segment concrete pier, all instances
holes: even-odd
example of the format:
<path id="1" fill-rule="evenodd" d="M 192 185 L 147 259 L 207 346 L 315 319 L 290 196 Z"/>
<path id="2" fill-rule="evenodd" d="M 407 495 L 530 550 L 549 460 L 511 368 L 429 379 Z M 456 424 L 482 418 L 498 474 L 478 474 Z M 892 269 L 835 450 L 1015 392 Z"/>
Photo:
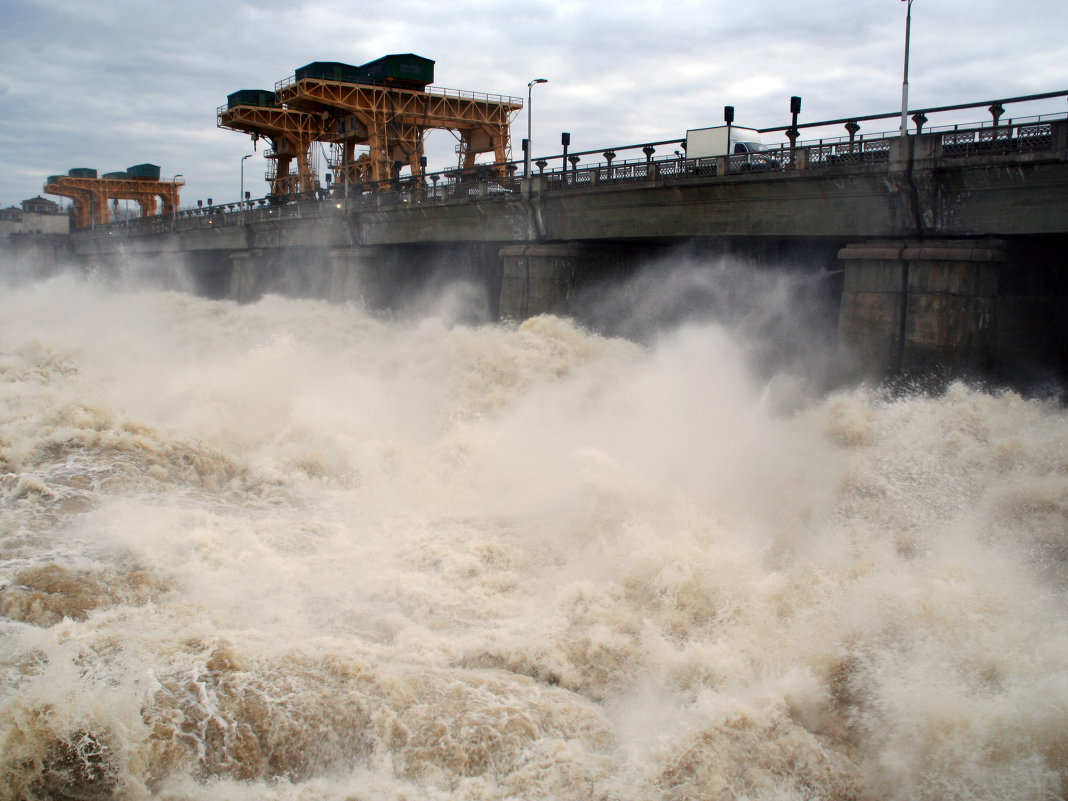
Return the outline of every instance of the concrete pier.
<path id="1" fill-rule="evenodd" d="M 1045 371 L 1057 371 L 1065 368 L 1064 317 L 1068 304 L 1063 289 L 1050 293 L 1045 266 L 1030 252 L 999 239 L 859 243 L 847 246 L 838 253 L 846 268 L 839 320 L 840 338 L 860 362 L 876 372 L 904 370 L 943 369 L 955 372 L 1033 377 Z"/>
<path id="2" fill-rule="evenodd" d="M 502 318 L 523 319 L 543 313 L 567 314 L 569 296 L 576 285 L 576 275 L 582 268 L 583 248 L 575 244 L 539 244 L 506 247 L 500 250 L 501 282 L 499 314 Z"/>
<path id="3" fill-rule="evenodd" d="M 248 250 L 240 250 L 230 254 L 232 265 L 229 293 L 229 298 L 242 303 L 250 302 L 258 298 L 262 293 L 263 278 L 259 266 L 259 255 L 256 251 Z"/>

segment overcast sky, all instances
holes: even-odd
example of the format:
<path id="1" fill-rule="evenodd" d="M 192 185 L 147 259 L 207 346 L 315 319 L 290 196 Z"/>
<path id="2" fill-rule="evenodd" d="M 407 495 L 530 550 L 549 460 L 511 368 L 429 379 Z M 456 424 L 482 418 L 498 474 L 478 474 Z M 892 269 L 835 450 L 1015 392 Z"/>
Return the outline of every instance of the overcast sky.
<path id="1" fill-rule="evenodd" d="M 736 106 L 735 124 L 758 128 L 789 124 L 789 96 L 803 97 L 802 122 L 890 112 L 900 108 L 906 3 L 901 0 L 791 0 L 631 2 L 551 2 L 547 0 L 393 0 L 378 2 L 318 0 L 156 0 L 0 0 L 0 208 L 40 194 L 46 177 L 80 166 L 107 172 L 146 162 L 160 165 L 164 178 L 184 174 L 183 206 L 211 197 L 218 203 L 239 198 L 241 156 L 253 152 L 249 136 L 216 127 L 216 109 L 237 89 L 268 88 L 312 60 L 362 64 L 386 54 L 412 52 L 436 61 L 435 86 L 526 97 L 528 80 L 544 76 L 550 83 L 534 87 L 534 155 L 559 151 L 560 131 L 570 131 L 572 152 L 684 137 L 686 129 L 721 124 L 723 105 Z M 1068 1 L 1057 0 L 914 0 L 912 14 L 909 106 L 917 109 L 1068 89 Z M 452 167 L 455 140 L 446 132 L 433 132 L 426 141 L 431 170 Z M 263 146 L 245 165 L 245 186 L 255 197 L 265 195 Z M 1062 99 L 1008 110 L 1010 115 L 1068 112 Z M 528 123 L 523 110 L 513 122 L 514 158 Z M 864 126 L 863 131 L 895 129 L 893 120 Z M 971 110 L 953 121 L 979 120 L 987 115 Z"/>

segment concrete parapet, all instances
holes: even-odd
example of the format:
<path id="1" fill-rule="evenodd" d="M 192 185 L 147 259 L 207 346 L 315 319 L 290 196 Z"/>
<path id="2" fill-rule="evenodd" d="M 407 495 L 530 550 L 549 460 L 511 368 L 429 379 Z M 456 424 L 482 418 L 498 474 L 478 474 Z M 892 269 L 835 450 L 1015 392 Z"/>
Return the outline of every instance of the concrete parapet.
<path id="1" fill-rule="evenodd" d="M 889 139 L 888 167 L 891 172 L 902 172 L 908 169 L 912 156 L 913 143 L 919 138 L 913 136 L 899 137 Z"/>
<path id="2" fill-rule="evenodd" d="M 520 192 L 521 196 L 524 201 L 529 201 L 532 196 L 537 196 L 545 191 L 545 179 L 543 175 L 534 174 L 530 176 L 525 177 L 520 180 Z"/>
<path id="3" fill-rule="evenodd" d="M 942 156 L 942 142 L 941 137 L 937 134 L 925 134 L 927 135 L 910 136 L 912 148 L 912 155 L 914 162 L 925 166 Z"/>
<path id="4" fill-rule="evenodd" d="M 1068 120 L 1051 121 L 1051 151 L 1063 161 L 1068 161 Z"/>

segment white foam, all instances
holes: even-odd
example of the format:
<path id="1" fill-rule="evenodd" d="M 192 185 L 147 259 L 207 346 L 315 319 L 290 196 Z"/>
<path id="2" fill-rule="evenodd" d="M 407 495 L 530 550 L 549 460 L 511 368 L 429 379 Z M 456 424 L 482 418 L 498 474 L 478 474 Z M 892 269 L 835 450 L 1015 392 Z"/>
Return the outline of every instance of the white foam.
<path id="1" fill-rule="evenodd" d="M 721 325 L 693 320 L 645 344 L 596 336 L 549 316 L 512 327 L 383 322 L 354 307 L 269 297 L 247 307 L 155 291 L 111 291 L 63 280 L 12 289 L 0 297 L 0 576 L 5 616 L 0 761 L 15 783 L 0 798 L 45 791 L 62 779 L 172 798 L 947 798 L 1052 798 L 1063 792 L 1068 764 L 1068 639 L 1063 582 L 1068 494 L 1068 415 L 1041 402 L 954 386 L 945 396 L 884 399 L 860 388 L 789 406 L 751 368 L 744 343 Z"/>

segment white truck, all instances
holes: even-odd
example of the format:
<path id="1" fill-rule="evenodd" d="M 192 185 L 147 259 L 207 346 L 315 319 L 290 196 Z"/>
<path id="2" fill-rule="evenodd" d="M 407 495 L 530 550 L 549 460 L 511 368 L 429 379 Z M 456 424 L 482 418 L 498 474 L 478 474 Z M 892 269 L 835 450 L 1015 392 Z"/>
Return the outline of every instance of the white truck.
<path id="1" fill-rule="evenodd" d="M 701 164 L 721 156 L 747 156 L 740 165 L 731 164 L 736 168 L 747 169 L 775 169 L 779 163 L 769 155 L 764 154 L 766 147 L 760 140 L 757 130 L 736 126 L 724 126 L 687 130 L 686 135 L 686 158 L 695 159 Z"/>

